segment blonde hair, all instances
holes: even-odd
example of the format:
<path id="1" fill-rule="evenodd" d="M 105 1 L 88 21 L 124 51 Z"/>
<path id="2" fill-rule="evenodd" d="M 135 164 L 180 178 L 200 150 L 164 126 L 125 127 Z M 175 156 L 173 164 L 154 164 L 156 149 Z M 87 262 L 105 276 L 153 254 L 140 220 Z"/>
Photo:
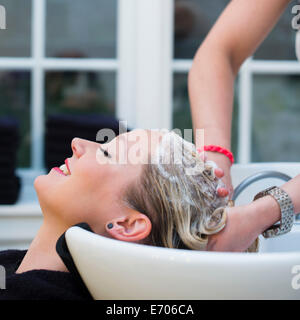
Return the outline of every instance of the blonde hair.
<path id="1" fill-rule="evenodd" d="M 197 250 L 205 250 L 207 245 L 209 235 L 217 233 L 225 227 L 226 219 L 226 208 L 229 198 L 218 197 L 217 190 L 222 183 L 214 174 L 214 164 L 210 162 L 204 162 L 197 153 L 195 145 L 186 141 L 173 132 L 167 132 L 164 136 L 157 150 L 153 161 L 149 164 L 144 165 L 143 171 L 139 180 L 126 191 L 125 198 L 128 205 L 134 209 L 147 215 L 152 223 L 152 230 L 150 234 L 148 243 L 152 245 L 173 248 L 181 248 Z"/>

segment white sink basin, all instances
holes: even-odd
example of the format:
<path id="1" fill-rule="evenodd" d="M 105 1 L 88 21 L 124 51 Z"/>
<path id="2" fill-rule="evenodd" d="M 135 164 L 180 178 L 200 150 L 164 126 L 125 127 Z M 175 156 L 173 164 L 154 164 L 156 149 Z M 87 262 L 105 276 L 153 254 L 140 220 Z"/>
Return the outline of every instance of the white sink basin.
<path id="1" fill-rule="evenodd" d="M 66 233 L 67 245 L 77 268 L 82 278 L 94 299 L 115 300 L 120 299 L 124 300 L 171 299 L 188 300 L 211 299 L 300 299 L 300 252 L 252 253 L 221 253 L 162 248 L 134 244 L 106 238 L 77 227 L 72 227 Z M 293 273 L 296 267 L 297 274 Z"/>
<path id="2" fill-rule="evenodd" d="M 295 225 L 291 233 L 274 239 L 261 239 L 261 249 L 259 253 L 227 253 L 207 252 L 162 248 L 133 244 L 110 239 L 103 237 L 77 227 L 70 228 L 65 235 L 67 245 L 77 268 L 82 278 L 94 299 L 300 299 L 300 225 Z M 243 166 L 233 166 L 233 182 L 235 186 L 248 176 L 256 172 L 266 170 L 277 170 L 295 177 L 300 171 L 300 164 L 255 164 Z M 242 194 L 239 203 L 251 201 L 255 193 L 275 183 L 281 185 L 282 181 L 261 181 Z"/>
<path id="3" fill-rule="evenodd" d="M 291 232 L 275 238 L 266 239 L 262 237 L 260 239 L 260 250 L 259 250 L 261 253 L 266 252 L 291 252 L 295 251 L 300 252 L 300 224 L 295 224 L 291 231 Z M 299 263 L 300 265 L 300 260 Z"/>

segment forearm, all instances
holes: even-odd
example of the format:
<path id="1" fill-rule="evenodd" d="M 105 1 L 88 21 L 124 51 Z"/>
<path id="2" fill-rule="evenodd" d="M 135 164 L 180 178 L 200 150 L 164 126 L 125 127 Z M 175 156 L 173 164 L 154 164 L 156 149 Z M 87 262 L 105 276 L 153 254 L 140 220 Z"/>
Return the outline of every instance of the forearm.
<path id="1" fill-rule="evenodd" d="M 280 208 L 276 200 L 271 196 L 266 196 L 255 201 L 250 204 L 251 209 L 250 214 L 255 222 L 257 226 L 257 229 L 259 234 L 277 222 L 281 220 L 281 215 Z M 300 213 L 300 199 L 299 195 L 300 185 L 300 175 L 299 175 L 284 184 L 280 187 L 289 195 L 293 203 L 294 207 L 294 214 Z"/>
<path id="2" fill-rule="evenodd" d="M 204 129 L 204 141 L 205 145 L 216 144 L 228 149 L 231 149 L 231 130 L 234 83 L 235 76 L 228 60 L 222 52 L 218 52 L 210 47 L 204 46 L 198 50 L 191 69 L 189 73 L 188 84 L 191 109 L 194 131 L 197 129 Z"/>
<path id="3" fill-rule="evenodd" d="M 232 110 L 234 91 L 234 83 L 235 77 L 241 65 L 256 49 L 273 27 L 288 4 L 290 0 L 232 0 L 221 15 L 203 43 L 197 52 L 190 71 L 188 83 L 191 109 L 194 129 L 205 129 L 205 144 L 217 144 L 230 149 L 231 133 Z"/>
<path id="4" fill-rule="evenodd" d="M 268 195 L 246 205 L 227 208 L 227 221 L 224 229 L 216 234 L 210 235 L 208 239 L 207 250 L 216 251 L 237 251 L 242 252 L 248 249 L 252 245 L 256 238 L 266 230 L 277 222 L 281 220 L 281 214 L 279 205 L 273 197 Z M 300 190 L 300 174 L 298 176 L 281 186 L 281 188 L 289 194 L 294 206 L 294 213 L 297 214 L 300 210 L 300 198 L 298 195 L 298 190 Z"/>

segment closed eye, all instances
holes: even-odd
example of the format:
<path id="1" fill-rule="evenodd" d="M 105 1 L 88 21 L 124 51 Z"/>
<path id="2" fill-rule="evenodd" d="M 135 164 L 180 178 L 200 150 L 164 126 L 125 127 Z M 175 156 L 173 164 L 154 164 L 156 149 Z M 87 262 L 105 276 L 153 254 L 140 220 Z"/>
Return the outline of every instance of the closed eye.
<path id="1" fill-rule="evenodd" d="M 111 156 L 108 152 L 108 151 L 103 149 L 100 147 L 99 146 L 100 149 L 103 153 L 105 157 L 111 158 Z"/>

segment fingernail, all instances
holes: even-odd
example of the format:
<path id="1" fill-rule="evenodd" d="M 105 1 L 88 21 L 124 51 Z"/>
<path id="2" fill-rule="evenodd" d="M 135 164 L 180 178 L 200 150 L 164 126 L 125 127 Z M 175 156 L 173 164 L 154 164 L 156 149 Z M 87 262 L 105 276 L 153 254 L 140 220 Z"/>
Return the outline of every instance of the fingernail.
<path id="1" fill-rule="evenodd" d="M 224 197 L 226 197 L 229 193 L 227 189 L 225 188 L 219 188 L 217 191 L 219 196 Z"/>
<path id="2" fill-rule="evenodd" d="M 113 225 L 114 224 L 111 223 L 107 224 L 107 228 L 110 229 L 114 228 L 113 227 Z"/>
<path id="3" fill-rule="evenodd" d="M 218 178 L 222 178 L 224 176 L 224 172 L 223 169 L 219 168 L 216 168 L 215 170 L 215 174 Z"/>

